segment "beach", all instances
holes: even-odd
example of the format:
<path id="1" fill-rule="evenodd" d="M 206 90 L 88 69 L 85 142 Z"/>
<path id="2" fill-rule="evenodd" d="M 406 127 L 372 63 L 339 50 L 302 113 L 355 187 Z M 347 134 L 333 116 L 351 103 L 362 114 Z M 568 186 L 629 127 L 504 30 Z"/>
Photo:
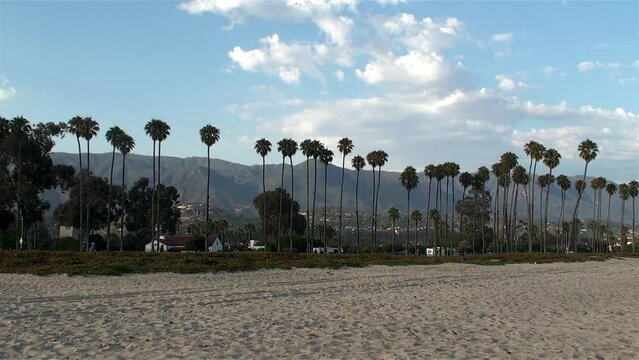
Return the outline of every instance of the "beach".
<path id="1" fill-rule="evenodd" d="M 117 276 L 88 276 L 0 274 L 0 358 L 137 358 L 307 358 L 311 359 L 492 358 L 520 359 L 565 358 L 629 359 L 639 355 L 639 259 L 626 258 L 599 262 L 503 265 L 495 266 L 452 264 L 425 266 L 373 266 L 362 268 L 270 270 L 230 273 L 178 274 L 167 273 Z"/>

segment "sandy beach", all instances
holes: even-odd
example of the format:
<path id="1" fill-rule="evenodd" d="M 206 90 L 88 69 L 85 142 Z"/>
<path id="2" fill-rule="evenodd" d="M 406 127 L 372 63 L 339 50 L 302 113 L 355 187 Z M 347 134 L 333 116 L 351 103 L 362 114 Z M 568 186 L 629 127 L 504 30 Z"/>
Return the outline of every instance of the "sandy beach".
<path id="1" fill-rule="evenodd" d="M 630 359 L 639 357 L 639 258 L 601 262 L 481 266 L 458 264 L 394 267 L 377 266 L 335 270 L 317 269 L 274 270 L 251 272 L 183 275 L 175 274 L 128 275 L 118 277 L 57 275 L 43 277 L 9 274 L 0 276 L 0 358 L 309 358 L 313 359 L 480 358 L 571 358 Z"/>

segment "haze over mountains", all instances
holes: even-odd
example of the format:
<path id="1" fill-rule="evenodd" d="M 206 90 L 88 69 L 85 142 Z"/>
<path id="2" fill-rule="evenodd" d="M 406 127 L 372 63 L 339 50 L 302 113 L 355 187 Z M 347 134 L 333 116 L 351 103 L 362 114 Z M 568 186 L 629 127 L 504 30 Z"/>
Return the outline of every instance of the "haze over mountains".
<path id="1" fill-rule="evenodd" d="M 247 166 L 218 159 L 211 159 L 211 202 L 213 206 L 228 210 L 241 210 L 256 215 L 252 201 L 262 190 L 262 165 Z M 205 203 L 207 159 L 202 157 L 182 158 L 163 156 L 161 160 L 162 184 L 176 186 L 181 195 L 181 203 Z M 405 213 L 407 193 L 399 181 L 399 172 L 382 171 L 378 213 L 385 214 L 387 209 L 393 205 Z M 152 177 L 152 156 L 130 155 L 127 158 L 127 182 L 128 186 L 141 177 Z M 338 208 L 342 168 L 331 163 L 328 167 L 327 186 L 327 200 L 329 207 Z M 367 212 L 371 209 L 372 185 L 372 173 L 369 167 L 360 173 L 359 196 L 361 212 Z M 295 197 L 302 209 L 306 209 L 306 161 L 294 166 Z M 356 173 L 348 162 L 344 177 L 344 211 L 354 211 Z M 411 192 L 411 209 L 419 208 L 423 213 L 426 209 L 428 180 L 423 173 L 423 165 L 417 167 L 420 177 L 420 183 L 416 189 Z M 91 154 L 91 172 L 108 179 L 111 166 L 111 153 Z M 266 190 L 281 186 L 281 164 L 266 164 Z M 581 200 L 579 214 L 579 218 L 592 218 L 593 210 L 593 191 L 589 186 Z M 561 189 L 553 184 L 550 194 L 549 220 L 553 221 L 558 217 L 561 198 Z M 317 192 L 316 205 L 318 209 L 323 207 L 324 191 L 324 165 L 317 161 Z M 69 164 L 78 169 L 78 155 L 69 153 L 53 153 L 51 156 L 55 164 Z M 618 194 L 612 196 L 611 211 L 611 221 L 618 222 L 620 215 L 620 202 Z M 566 218 L 571 216 L 577 194 L 572 188 L 567 194 L 566 205 Z M 116 154 L 114 173 L 114 184 L 119 185 L 121 181 L 121 155 Z M 46 197 L 51 201 L 53 210 L 66 196 L 58 192 L 49 192 Z M 526 201 L 520 188 L 518 203 L 518 217 L 526 217 Z M 602 197 L 602 216 L 605 223 L 607 214 L 608 196 L 604 191 Z M 630 225 L 632 213 L 632 200 L 626 202 L 625 222 Z M 290 165 L 285 165 L 284 186 L 290 192 Z M 310 159 L 310 170 L 311 206 L 312 201 L 314 161 Z M 463 188 L 456 181 L 455 190 L 455 201 L 461 198 Z M 486 187 L 494 196 L 495 188 L 495 181 L 492 177 Z M 432 181 L 431 207 L 434 207 L 436 180 Z M 452 213 L 452 183 L 449 192 L 451 196 L 449 208 Z M 577 175 L 569 177 L 572 183 L 582 177 Z M 539 187 L 535 192 L 535 197 L 538 204 Z M 544 167 L 539 166 L 538 172 L 543 175 Z M 442 194 L 446 188 L 444 179 L 442 183 Z M 338 157 L 334 163 L 342 162 Z M 590 184 L 591 176 L 586 180 Z"/>

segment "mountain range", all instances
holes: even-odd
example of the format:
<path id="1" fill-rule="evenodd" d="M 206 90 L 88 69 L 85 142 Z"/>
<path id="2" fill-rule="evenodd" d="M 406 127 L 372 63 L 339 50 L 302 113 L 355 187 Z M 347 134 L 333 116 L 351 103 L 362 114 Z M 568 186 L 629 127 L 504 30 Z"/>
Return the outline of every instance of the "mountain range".
<path id="1" fill-rule="evenodd" d="M 211 204 L 216 207 L 252 215 L 256 214 L 252 201 L 262 190 L 262 165 L 244 165 L 217 159 L 211 159 Z M 183 203 L 205 203 L 206 192 L 207 158 L 198 157 L 182 158 L 161 156 L 161 179 L 163 184 L 177 187 Z M 399 180 L 400 172 L 382 171 L 378 212 L 383 215 L 393 205 L 405 213 L 407 194 Z M 128 186 L 141 177 L 152 177 L 152 156 L 129 155 L 126 162 L 127 166 L 126 179 Z M 342 172 L 341 166 L 329 164 L 327 168 L 327 202 L 329 207 L 339 208 L 340 188 Z M 360 212 L 370 212 L 373 188 L 372 172 L 368 169 L 360 172 L 359 195 Z M 294 197 L 302 209 L 306 208 L 306 181 L 307 161 L 294 165 Z M 356 173 L 347 163 L 344 178 L 343 211 L 354 212 Z M 423 168 L 418 168 L 420 183 L 411 193 L 411 210 L 416 208 L 425 212 L 428 194 L 428 180 L 423 173 Z M 111 167 L 111 153 L 106 153 L 91 154 L 91 173 L 108 179 Z M 266 188 L 271 190 L 281 185 L 281 164 L 266 164 L 265 171 Z M 589 186 L 581 198 L 579 213 L 581 219 L 593 218 L 593 191 Z M 558 186 L 552 184 L 550 194 L 549 220 L 553 221 L 558 218 L 562 192 Z M 324 165 L 317 161 L 317 189 L 316 206 L 322 209 L 324 201 Z M 78 155 L 70 153 L 52 153 L 54 163 L 71 165 L 78 169 Z M 577 196 L 576 191 L 572 188 L 567 192 L 565 217 L 570 218 Z M 618 222 L 621 211 L 619 195 L 614 194 L 611 203 L 611 221 Z M 121 185 L 122 155 L 116 154 L 114 166 L 114 184 Z M 52 204 L 52 209 L 65 200 L 66 195 L 56 191 L 50 191 L 45 196 Z M 526 202 L 521 188 L 518 200 L 518 215 L 523 218 L 526 213 Z M 607 220 L 608 195 L 604 191 L 602 195 L 602 219 Z M 626 202 L 625 223 L 630 225 L 632 214 L 632 200 Z M 284 188 L 290 191 L 290 166 L 286 164 L 284 176 Z M 311 207 L 312 205 L 314 162 L 312 158 L 308 163 L 310 172 Z M 456 180 L 454 185 L 455 199 L 461 198 L 463 188 Z M 495 179 L 491 177 L 486 189 L 495 194 Z M 434 208 L 435 180 L 432 181 L 431 206 Z M 452 199 L 453 185 L 451 181 L 449 207 L 452 213 Z M 582 176 L 570 176 L 573 185 Z M 446 186 L 445 179 L 442 183 L 442 193 L 445 193 Z M 534 193 L 538 204 L 539 187 Z M 588 185 L 592 178 L 587 177 Z"/>

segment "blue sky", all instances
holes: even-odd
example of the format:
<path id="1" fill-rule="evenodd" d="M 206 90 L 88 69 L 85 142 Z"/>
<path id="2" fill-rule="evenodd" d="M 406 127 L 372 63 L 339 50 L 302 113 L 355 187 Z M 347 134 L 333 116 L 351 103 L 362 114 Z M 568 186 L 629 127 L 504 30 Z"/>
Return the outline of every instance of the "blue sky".
<path id="1" fill-rule="evenodd" d="M 468 171 L 496 162 L 502 152 L 513 151 L 523 159 L 522 145 L 532 138 L 560 151 L 563 157 L 559 172 L 578 174 L 584 163 L 575 156 L 578 142 L 589 137 L 600 145 L 600 157 L 591 165 L 592 173 L 620 181 L 639 178 L 639 101 L 639 2 L 416 2 L 336 0 L 331 2 L 310 0 L 267 2 L 234 0 L 164 1 L 0 1 L 0 116 L 24 115 L 33 122 L 69 120 L 73 115 L 88 115 L 99 121 L 103 130 L 92 146 L 92 152 L 109 151 L 103 132 L 117 124 L 137 139 L 136 154 L 151 154 L 152 146 L 142 128 L 151 118 L 161 118 L 172 126 L 172 134 L 163 146 L 164 154 L 181 157 L 206 155 L 197 135 L 200 127 L 209 123 L 221 128 L 222 140 L 212 148 L 215 157 L 247 164 L 260 162 L 252 149 L 255 139 L 265 136 L 274 143 L 283 137 L 321 139 L 336 152 L 336 140 L 346 135 L 354 140 L 356 155 L 380 148 L 389 152 L 389 170 L 454 160 Z M 56 151 L 76 152 L 74 140 L 68 137 L 57 142 Z M 273 153 L 269 160 L 276 163 L 280 157 Z"/>

